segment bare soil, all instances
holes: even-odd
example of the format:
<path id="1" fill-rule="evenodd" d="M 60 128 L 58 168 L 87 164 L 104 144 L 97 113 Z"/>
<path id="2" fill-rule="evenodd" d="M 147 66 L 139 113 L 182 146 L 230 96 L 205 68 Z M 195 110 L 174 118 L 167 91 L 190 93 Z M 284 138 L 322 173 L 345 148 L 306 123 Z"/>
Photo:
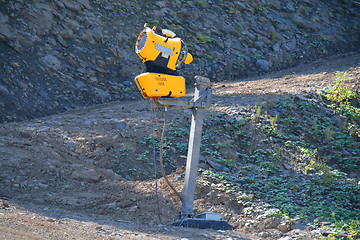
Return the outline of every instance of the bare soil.
<path id="1" fill-rule="evenodd" d="M 243 217 L 241 211 L 233 207 L 230 200 L 223 196 L 211 197 L 207 188 L 198 184 L 194 208 L 199 212 L 221 212 L 225 214 L 225 219 L 234 226 L 234 231 L 216 231 L 174 227 L 167 225 L 176 220 L 179 207 L 161 177 L 155 183 L 153 167 L 139 160 L 139 140 L 152 135 L 153 125 L 150 102 L 142 99 L 137 100 L 117 102 L 80 109 L 60 114 L 24 122 L 3 124 L 0 129 L 0 239 L 279 239 L 288 235 L 276 229 L 269 234 L 263 234 L 264 227 L 261 221 L 252 228 L 246 228 L 246 221 L 257 221 Z M 235 82 L 220 82 L 213 84 L 213 104 L 209 112 L 225 112 L 234 105 L 247 106 L 274 96 L 280 98 L 290 95 L 300 95 L 314 93 L 330 85 L 334 80 L 334 71 L 345 71 L 349 73 L 346 83 L 351 89 L 359 89 L 360 81 L 360 53 L 351 53 L 325 59 L 306 65 L 258 77 Z M 182 191 L 185 161 L 179 153 L 174 159 L 178 168 L 168 176 L 178 190 Z M 191 117 L 190 111 L 171 110 L 169 114 L 169 121 L 175 120 L 184 121 Z M 306 229 L 296 233 L 297 239 L 313 239 L 311 231 Z M 158 110 L 159 124 L 163 113 Z M 115 163 L 118 167 L 116 173 L 112 170 Z"/>

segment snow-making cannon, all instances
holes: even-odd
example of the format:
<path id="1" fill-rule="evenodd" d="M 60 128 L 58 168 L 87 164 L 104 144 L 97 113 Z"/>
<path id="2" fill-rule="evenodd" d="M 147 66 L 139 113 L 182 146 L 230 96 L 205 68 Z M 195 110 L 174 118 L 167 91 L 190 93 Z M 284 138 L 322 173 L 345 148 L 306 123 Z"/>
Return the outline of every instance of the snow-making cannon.
<path id="1" fill-rule="evenodd" d="M 156 33 L 156 27 L 150 28 L 146 23 L 143 29 L 139 35 L 135 47 L 135 51 L 144 64 L 145 68 L 144 72 L 134 78 L 134 80 L 143 97 L 152 100 L 155 106 L 165 108 L 165 118 L 162 137 L 160 145 L 160 163 L 163 176 L 166 182 L 182 201 L 178 220 L 171 225 L 206 229 L 227 230 L 232 229 L 231 225 L 221 219 L 221 214 L 210 213 L 194 214 L 193 207 L 195 194 L 196 176 L 197 178 L 203 122 L 206 113 L 206 109 L 211 105 L 212 92 L 209 79 L 204 77 L 198 76 L 195 77 L 195 90 L 193 98 L 189 99 L 184 99 L 186 93 L 185 82 L 185 78 L 177 75 L 177 70 L 183 66 L 192 62 L 193 58 L 183 40 L 177 37 L 175 33 L 166 29 L 162 29 L 162 36 Z M 162 159 L 162 149 L 166 123 L 167 108 L 192 109 L 192 118 L 189 139 L 184 187 L 182 197 L 172 186 L 163 170 Z"/>

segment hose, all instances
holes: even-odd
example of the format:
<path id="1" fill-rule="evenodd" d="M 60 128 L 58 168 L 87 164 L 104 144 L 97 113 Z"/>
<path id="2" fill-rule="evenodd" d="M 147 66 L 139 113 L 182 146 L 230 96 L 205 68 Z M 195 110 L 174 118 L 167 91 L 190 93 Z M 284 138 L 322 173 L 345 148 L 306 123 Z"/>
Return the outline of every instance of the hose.
<path id="1" fill-rule="evenodd" d="M 160 148 L 160 164 L 162 176 L 163 176 L 167 184 L 177 196 L 180 200 L 180 201 L 182 200 L 182 196 L 181 195 L 173 186 L 168 179 L 166 175 L 164 170 L 163 159 L 163 147 L 165 134 L 167 118 L 167 109 L 165 106 L 165 110 L 164 123 L 161 137 Z M 179 203 L 178 200 L 177 202 Z M 175 199 L 176 201 L 176 198 Z"/>

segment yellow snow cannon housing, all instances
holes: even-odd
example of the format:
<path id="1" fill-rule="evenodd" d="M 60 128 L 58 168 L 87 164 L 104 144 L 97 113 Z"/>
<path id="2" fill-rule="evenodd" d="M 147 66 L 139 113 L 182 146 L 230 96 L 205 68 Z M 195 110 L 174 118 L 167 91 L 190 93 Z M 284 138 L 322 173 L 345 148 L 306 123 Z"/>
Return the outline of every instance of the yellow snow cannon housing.
<path id="1" fill-rule="evenodd" d="M 156 98 L 168 96 L 171 97 L 181 97 L 185 95 L 185 79 L 182 77 L 168 74 L 152 73 L 146 72 L 136 76 L 135 81 L 144 98 L 148 99 L 152 98 L 156 99 Z"/>
<path id="2" fill-rule="evenodd" d="M 164 36 L 159 35 L 155 33 L 157 27 L 150 28 L 145 25 L 145 27 L 139 35 L 135 47 L 135 51 L 136 53 L 145 65 L 145 72 L 135 77 L 135 81 L 144 98 L 175 97 L 180 97 L 185 95 L 185 80 L 182 76 L 177 76 L 176 72 L 182 65 L 191 63 L 193 59 L 189 53 L 185 44 L 180 38 L 175 38 L 175 33 L 169 30 L 163 29 L 162 32 Z"/>

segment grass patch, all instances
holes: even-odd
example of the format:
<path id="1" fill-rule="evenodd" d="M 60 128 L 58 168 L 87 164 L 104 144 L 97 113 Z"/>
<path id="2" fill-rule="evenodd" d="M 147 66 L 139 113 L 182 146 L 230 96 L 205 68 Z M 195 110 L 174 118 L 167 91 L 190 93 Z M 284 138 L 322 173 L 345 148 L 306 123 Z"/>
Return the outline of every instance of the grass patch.
<path id="1" fill-rule="evenodd" d="M 246 199 L 246 201 L 239 201 L 250 215 L 251 210 L 259 201 L 269 203 L 269 210 L 277 209 L 276 213 L 271 214 L 306 220 L 315 228 L 326 228 L 335 232 L 327 239 L 341 239 L 345 236 L 349 239 L 357 239 L 360 235 L 360 184 L 348 176 L 360 170 L 360 139 L 358 134 L 360 119 L 358 113 L 360 107 L 353 103 L 357 95 L 343 85 L 346 75 L 337 73 L 335 82 L 321 97 L 325 100 L 327 107 L 320 105 L 318 99 L 314 101 L 293 97 L 276 101 L 271 101 L 267 104 L 245 108 L 239 108 L 237 114 L 231 116 L 224 114 L 213 116 L 209 121 L 213 128 L 215 123 L 220 133 L 230 136 L 238 155 L 234 167 L 227 171 L 204 170 L 202 174 L 204 183 L 212 188 L 232 194 L 235 199 Z M 213 157 L 221 157 L 222 151 L 213 147 L 211 151 L 219 153 Z M 252 196 L 251 200 L 241 197 L 245 195 Z M 216 141 L 216 137 L 208 138 L 208 141 Z M 323 226 L 322 222 L 329 222 L 329 225 Z"/>

